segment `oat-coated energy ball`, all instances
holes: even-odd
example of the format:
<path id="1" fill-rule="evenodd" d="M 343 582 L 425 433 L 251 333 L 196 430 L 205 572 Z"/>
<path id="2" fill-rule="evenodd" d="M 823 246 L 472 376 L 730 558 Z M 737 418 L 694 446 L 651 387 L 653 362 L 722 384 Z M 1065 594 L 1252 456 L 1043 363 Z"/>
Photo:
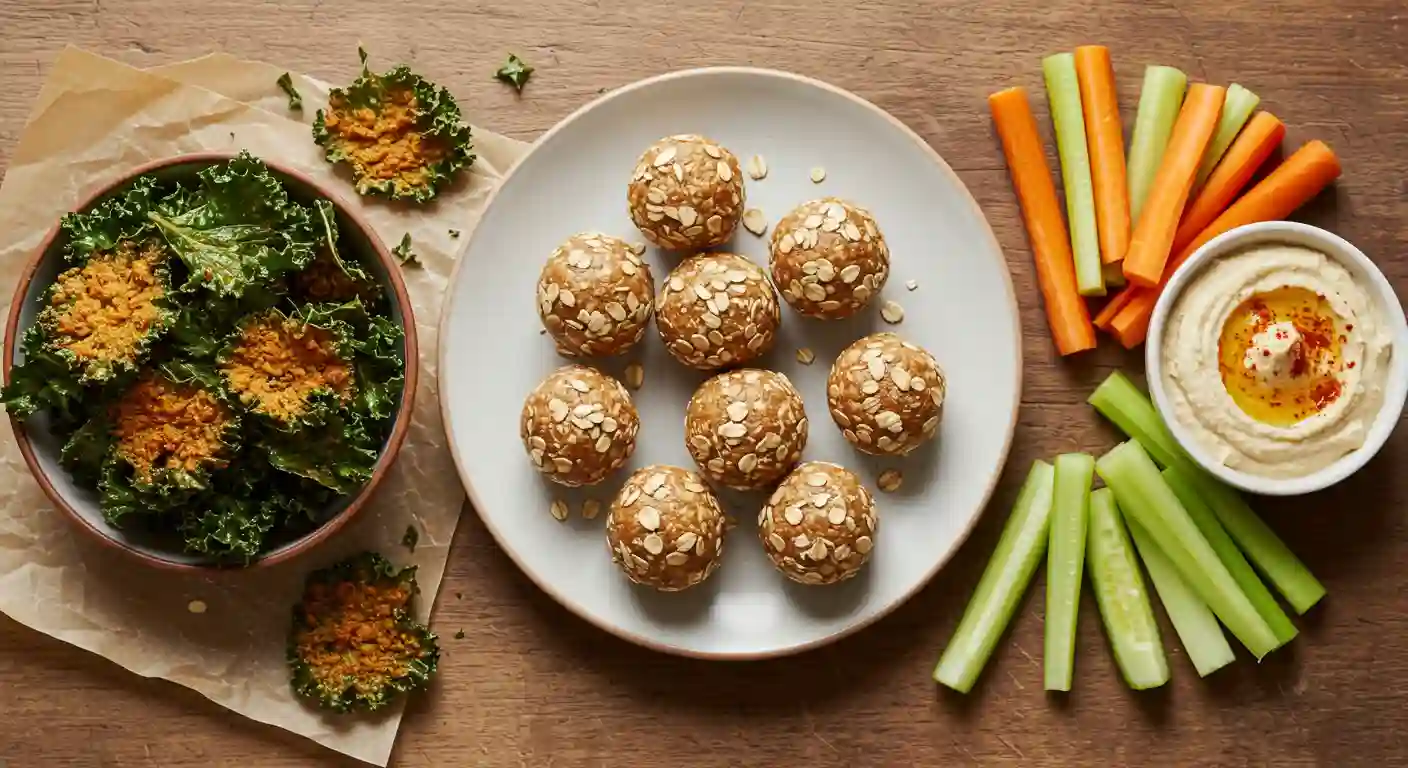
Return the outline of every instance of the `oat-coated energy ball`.
<path id="1" fill-rule="evenodd" d="M 656 302 L 656 323 L 661 337 L 673 357 L 686 366 L 700 370 L 712 370 L 746 363 L 766 353 L 773 345 L 781 319 L 780 306 L 775 291 L 762 268 L 742 255 L 730 253 L 702 253 L 685 259 L 665 279 Z"/>
<path id="2" fill-rule="evenodd" d="M 774 565 L 791 580 L 806 584 L 832 584 L 853 577 L 866 563 L 874 545 L 878 521 L 873 499 L 856 474 L 834 463 L 811 461 L 800 465 L 782 481 L 760 513 L 758 521 L 759 536 Z"/>
<path id="3" fill-rule="evenodd" d="M 638 414 L 626 389 L 620 382 L 596 369 L 581 365 L 568 365 L 558 369 L 545 378 L 526 398 L 521 414 L 521 438 L 535 467 L 552 481 L 570 487 L 595 484 L 624 464 L 634 451 L 639 424 Z"/>
<path id="4" fill-rule="evenodd" d="M 827 383 L 828 408 L 833 419 L 848 441 L 861 451 L 875 455 L 906 455 L 933 437 L 941 420 L 946 390 L 945 376 L 934 357 L 919 346 L 903 341 L 897 334 L 886 332 L 863 337 L 842 351 L 832 366 Z"/>
<path id="5" fill-rule="evenodd" d="M 653 465 L 639 469 L 629 477 L 613 501 L 607 522 L 607 538 L 613 559 L 633 582 L 664 591 L 680 591 L 704 581 L 718 565 L 722 556 L 725 519 L 717 501 L 698 474 L 683 468 L 666 465 Z"/>
<path id="6" fill-rule="evenodd" d="M 807 442 L 808 424 L 801 396 L 785 375 L 770 370 L 742 369 L 719 374 L 705 381 L 696 391 L 688 403 L 685 424 L 687 448 L 708 481 L 737 490 L 758 490 L 770 488 L 792 468 L 800 458 Z"/>
<path id="7" fill-rule="evenodd" d="M 640 157 L 631 178 L 627 198 L 631 218 L 647 239 L 659 247 L 674 250 L 699 250 L 720 245 L 732 236 L 746 207 L 742 173 L 737 158 L 722 146 L 703 136 L 683 134 L 663 138 L 651 145 Z"/>
<path id="8" fill-rule="evenodd" d="M 562 354 L 569 356 L 612 356 L 628 351 L 643 336 L 653 309 L 654 284 L 649 267 L 625 240 L 599 233 L 583 232 L 572 236 L 554 250 L 541 271 L 537 285 L 536 299 L 540 318 Z"/>
<path id="9" fill-rule="evenodd" d="M 773 280 L 787 302 L 798 313 L 813 318 L 831 320 L 849 317 L 864 308 L 885 284 L 889 273 L 889 250 L 871 213 L 853 203 L 832 196 L 803 203 L 784 216 L 774 228 L 770 243 L 770 265 Z"/>

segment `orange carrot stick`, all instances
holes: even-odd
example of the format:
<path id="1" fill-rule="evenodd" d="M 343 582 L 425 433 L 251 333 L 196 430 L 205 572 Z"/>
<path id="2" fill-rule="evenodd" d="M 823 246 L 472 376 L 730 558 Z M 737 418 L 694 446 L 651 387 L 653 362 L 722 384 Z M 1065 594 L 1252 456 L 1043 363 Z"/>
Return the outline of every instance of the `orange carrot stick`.
<path id="1" fill-rule="evenodd" d="M 1051 332 L 1059 353 L 1063 356 L 1095 348 L 1096 340 L 1086 304 L 1077 291 L 1074 263 L 1069 240 L 1026 91 L 1018 86 L 994 93 L 988 97 L 995 126 L 1001 141 L 1030 241 Z"/>
<path id="2" fill-rule="evenodd" d="M 1313 198 L 1341 174 L 1341 164 L 1331 148 L 1318 139 L 1304 145 L 1221 214 L 1190 242 L 1170 261 L 1163 278 L 1164 283 L 1188 257 L 1213 238 L 1234 228 L 1253 223 L 1283 219 Z M 1123 346 L 1131 348 L 1143 342 L 1147 334 L 1149 318 L 1162 289 L 1161 285 L 1151 289 L 1141 289 L 1133 295 L 1110 323 L 1110 329 Z"/>
<path id="3" fill-rule="evenodd" d="M 1134 285 L 1153 286 L 1158 283 L 1171 253 L 1175 233 L 1205 149 L 1215 130 L 1225 95 L 1225 88 L 1197 82 L 1190 86 L 1155 178 L 1132 234 L 1123 269 L 1126 278 Z"/>
<path id="4" fill-rule="evenodd" d="M 1144 290 L 1133 286 L 1127 286 L 1109 299 L 1093 321 L 1096 328 L 1110 332 L 1112 321 L 1123 308 L 1139 290 Z"/>
<path id="5" fill-rule="evenodd" d="M 1263 111 L 1258 113 L 1246 124 L 1218 163 L 1202 188 L 1189 204 L 1183 215 L 1173 242 L 1173 252 L 1178 253 L 1227 208 L 1283 139 L 1286 130 L 1284 124 L 1271 113 Z"/>
<path id="6" fill-rule="evenodd" d="M 1104 264 L 1116 263 L 1123 259 L 1129 242 L 1131 224 L 1128 196 L 1123 133 L 1115 89 L 1114 73 L 1107 46 L 1088 45 L 1075 48 L 1074 52 L 1091 166 L 1101 259 Z"/>

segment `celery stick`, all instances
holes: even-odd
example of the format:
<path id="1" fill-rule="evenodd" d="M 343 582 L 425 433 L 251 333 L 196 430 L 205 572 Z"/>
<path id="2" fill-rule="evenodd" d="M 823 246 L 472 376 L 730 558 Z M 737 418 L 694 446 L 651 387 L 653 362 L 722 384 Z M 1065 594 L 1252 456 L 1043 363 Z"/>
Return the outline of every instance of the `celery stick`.
<path id="1" fill-rule="evenodd" d="M 1169 671 L 1158 629 L 1133 550 L 1111 490 L 1103 488 L 1091 492 L 1088 548 L 1090 577 L 1097 602 L 1116 661 L 1127 684 L 1135 691 L 1161 686 L 1169 680 Z"/>
<path id="2" fill-rule="evenodd" d="M 1181 577 L 1172 563 L 1153 541 L 1151 536 L 1133 519 L 1125 518 L 1129 531 L 1161 602 L 1189 658 L 1201 678 L 1233 662 L 1234 655 L 1214 614 Z"/>
<path id="3" fill-rule="evenodd" d="M 1044 654 L 1044 684 L 1046 690 L 1070 691 L 1072 682 L 1076 631 L 1088 525 L 1090 492 L 1094 471 L 1094 458 L 1087 454 L 1071 453 L 1056 456 L 1053 506 L 1047 562 L 1047 587 Z"/>
<path id="4" fill-rule="evenodd" d="M 1123 273 L 1122 262 L 1105 263 L 1102 268 L 1105 284 L 1107 288 L 1120 288 L 1124 287 L 1126 283 Z"/>
<path id="5" fill-rule="evenodd" d="M 1147 66 L 1128 153 L 1127 172 L 1131 221 L 1137 222 L 1144 202 L 1161 162 L 1186 90 L 1187 78 L 1179 69 L 1163 66 Z"/>
<path id="6" fill-rule="evenodd" d="M 1195 179 L 1194 190 L 1201 187 L 1252 114 L 1259 102 L 1259 96 L 1239 84 L 1233 83 L 1228 87 L 1217 127 L 1212 138 L 1205 151 Z"/>
<path id="7" fill-rule="evenodd" d="M 1145 528 L 1175 566 L 1181 575 L 1241 642 L 1259 659 L 1280 645 L 1275 635 L 1253 606 L 1163 479 L 1154 463 L 1138 442 L 1132 440 L 1121 444 L 1098 460 L 1097 471 L 1114 492 L 1121 509 Z"/>
<path id="8" fill-rule="evenodd" d="M 1256 568 L 1265 576 L 1298 613 L 1304 613 L 1326 595 L 1324 587 L 1261 519 L 1251 509 L 1238 493 L 1203 470 L 1183 451 L 1165 425 L 1147 396 L 1121 373 L 1116 370 L 1088 397 L 1088 402 L 1129 436 L 1137 440 L 1163 466 L 1176 468 L 1193 483 L 1198 493 L 1212 508 L 1222 525 Z"/>
<path id="9" fill-rule="evenodd" d="M 1022 487 L 993 554 L 984 571 L 954 635 L 943 652 L 933 674 L 934 680 L 962 693 L 970 691 L 1010 621 L 1046 549 L 1051 515 L 1055 471 L 1051 465 L 1042 461 L 1035 461 Z"/>
<path id="10" fill-rule="evenodd" d="M 1189 478 L 1176 468 L 1170 467 L 1163 471 L 1164 479 L 1245 594 L 1282 644 L 1294 638 L 1298 631 L 1225 530 L 1212 510 L 1200 496 Z"/>
<path id="11" fill-rule="evenodd" d="M 1051 115 L 1056 135 L 1078 291 L 1083 296 L 1103 296 L 1106 292 L 1100 258 L 1091 170 L 1075 61 L 1072 53 L 1061 53 L 1043 58 L 1042 64 Z"/>

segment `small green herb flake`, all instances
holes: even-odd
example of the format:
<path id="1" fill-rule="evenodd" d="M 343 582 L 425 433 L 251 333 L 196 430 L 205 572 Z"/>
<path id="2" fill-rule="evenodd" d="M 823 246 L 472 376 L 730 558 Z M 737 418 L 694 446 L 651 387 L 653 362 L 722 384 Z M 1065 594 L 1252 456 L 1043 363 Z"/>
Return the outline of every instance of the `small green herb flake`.
<path id="1" fill-rule="evenodd" d="M 408 525 L 402 539 L 402 545 L 406 547 L 409 551 L 414 552 L 419 540 L 419 531 L 412 525 Z"/>
<path id="2" fill-rule="evenodd" d="M 461 629 L 456 632 L 454 636 L 455 639 L 464 639 L 465 635 L 465 631 Z"/>
<path id="3" fill-rule="evenodd" d="M 459 238 L 461 231 L 454 229 L 450 229 L 448 231 L 450 238 Z"/>
<path id="4" fill-rule="evenodd" d="M 288 108 L 293 111 L 302 111 L 303 104 L 301 95 L 293 84 L 290 72 L 285 72 L 276 80 L 277 86 L 288 96 Z"/>
<path id="5" fill-rule="evenodd" d="M 410 233 L 405 233 L 399 245 L 393 248 L 393 254 L 404 267 L 418 267 L 422 266 L 417 256 L 412 249 L 412 242 Z"/>
<path id="6" fill-rule="evenodd" d="M 495 74 L 496 78 L 514 87 L 520 93 L 535 69 L 514 54 L 509 54 L 507 61 Z"/>

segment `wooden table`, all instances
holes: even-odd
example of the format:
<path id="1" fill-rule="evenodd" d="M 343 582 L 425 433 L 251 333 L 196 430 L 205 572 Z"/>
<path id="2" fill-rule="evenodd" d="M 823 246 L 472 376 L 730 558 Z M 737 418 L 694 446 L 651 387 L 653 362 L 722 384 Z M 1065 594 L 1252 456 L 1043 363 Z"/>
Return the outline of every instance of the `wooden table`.
<path id="1" fill-rule="evenodd" d="M 1223 0 L 1078 2 L 903 0 L 828 3 L 767 0 L 688 3 L 534 0 L 447 3 L 297 0 L 258 5 L 240 0 L 0 0 L 0 168 L 4 168 L 52 58 L 66 41 L 145 67 L 222 49 L 340 82 L 352 76 L 359 38 L 383 60 L 402 58 L 454 90 L 475 122 L 529 140 L 605 88 L 676 68 L 742 63 L 790 69 L 850 88 L 908 123 L 946 157 L 977 197 L 1006 251 L 1022 306 L 1026 369 L 1024 407 L 1007 472 L 988 514 L 960 554 L 919 596 L 874 627 L 830 648 L 778 662 L 731 665 L 680 660 L 635 648 L 593 629 L 538 592 L 498 549 L 473 514 L 464 517 L 435 619 L 447 646 L 437 689 L 414 704 L 397 747 L 396 764 L 478 766 L 737 766 L 964 765 L 977 763 L 1346 766 L 1408 764 L 1408 596 L 1402 585 L 1408 569 L 1408 429 L 1400 429 L 1371 467 L 1330 493 L 1258 507 L 1329 588 L 1330 599 L 1302 621 L 1303 638 L 1259 667 L 1246 659 L 1202 682 L 1179 652 L 1169 690 L 1134 695 L 1119 682 L 1091 599 L 1083 601 L 1075 691 L 1061 700 L 1041 691 L 1041 602 L 1035 590 L 972 696 L 938 691 L 928 676 L 988 556 L 1018 483 L 1033 459 L 1072 449 L 1103 450 L 1116 438 L 1083 399 L 1114 366 L 1139 367 L 1138 358 L 1109 348 L 1086 360 L 1063 362 L 1053 354 L 1016 205 L 983 100 L 989 92 L 1014 82 L 1040 91 L 1039 57 L 1092 40 L 1112 47 L 1128 120 L 1144 62 L 1178 65 L 1197 79 L 1247 84 L 1289 125 L 1288 146 L 1322 137 L 1343 156 L 1344 179 L 1300 216 L 1340 232 L 1377 258 L 1403 296 L 1408 284 L 1408 6 L 1371 0 L 1242 2 Z M 336 762 L 329 752 L 286 734 L 244 721 L 173 685 L 137 679 L 102 661 L 0 618 L 0 765 L 238 765 L 245 768 Z M 521 99 L 491 78 L 508 46 L 539 69 Z"/>

